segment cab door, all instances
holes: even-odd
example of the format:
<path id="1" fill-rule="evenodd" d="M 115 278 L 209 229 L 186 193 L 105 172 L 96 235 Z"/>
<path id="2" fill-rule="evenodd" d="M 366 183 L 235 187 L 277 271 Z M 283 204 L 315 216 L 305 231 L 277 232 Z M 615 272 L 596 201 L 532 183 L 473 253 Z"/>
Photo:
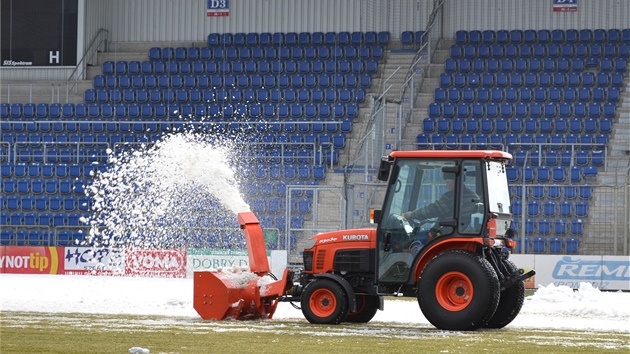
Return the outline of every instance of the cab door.
<path id="1" fill-rule="evenodd" d="M 442 177 L 442 169 L 447 166 L 453 167 L 457 164 L 452 160 L 420 159 L 398 159 L 392 169 L 392 174 L 389 180 L 388 189 L 382 211 L 377 233 L 377 274 L 379 282 L 386 283 L 407 283 L 415 256 L 424 245 L 421 236 L 438 220 L 434 219 L 426 220 L 421 224 L 414 220 L 408 220 L 403 217 L 402 213 L 430 204 L 447 192 L 445 183 Z"/>

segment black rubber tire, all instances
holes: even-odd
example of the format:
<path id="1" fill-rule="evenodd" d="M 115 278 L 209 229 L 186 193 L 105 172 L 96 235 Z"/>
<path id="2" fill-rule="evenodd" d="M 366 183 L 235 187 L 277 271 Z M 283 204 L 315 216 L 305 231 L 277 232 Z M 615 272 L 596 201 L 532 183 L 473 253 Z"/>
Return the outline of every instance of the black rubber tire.
<path id="1" fill-rule="evenodd" d="M 423 313 L 429 322 L 439 329 L 467 331 L 475 330 L 484 326 L 493 315 L 499 303 L 500 289 L 499 281 L 495 271 L 487 260 L 472 252 L 461 250 L 450 250 L 436 256 L 424 268 L 418 281 L 418 302 Z"/>
<path id="2" fill-rule="evenodd" d="M 330 279 L 317 279 L 308 284 L 303 291 L 301 298 L 301 306 L 303 314 L 308 321 L 313 324 L 338 324 L 344 320 L 348 314 L 349 308 L 347 295 L 341 285 Z"/>
<path id="3" fill-rule="evenodd" d="M 375 315 L 377 313 L 380 301 L 378 296 L 377 296 L 359 294 L 355 296 L 356 302 L 356 307 L 358 309 L 354 312 L 349 312 L 344 322 L 357 323 L 366 323 L 370 321 Z"/>
<path id="4" fill-rule="evenodd" d="M 494 314 L 485 326 L 487 328 L 501 329 L 513 321 L 519 313 L 523 305 L 525 296 L 525 286 L 523 281 L 518 281 L 508 288 L 501 292 L 498 306 Z M 505 260 L 504 262 L 507 268 L 513 273 L 518 271 L 518 267 L 510 260 Z"/>

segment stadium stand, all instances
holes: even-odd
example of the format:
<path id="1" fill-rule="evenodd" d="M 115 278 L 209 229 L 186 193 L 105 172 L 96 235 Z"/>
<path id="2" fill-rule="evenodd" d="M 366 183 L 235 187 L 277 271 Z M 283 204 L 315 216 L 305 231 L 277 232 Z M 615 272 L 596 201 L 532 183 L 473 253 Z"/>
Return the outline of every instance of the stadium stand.
<path id="1" fill-rule="evenodd" d="M 580 238 L 589 219 L 589 201 L 592 195 L 592 187 L 578 187 L 596 180 L 605 163 L 606 153 L 621 89 L 625 87 L 624 79 L 629 58 L 627 43 L 605 36 L 616 32 L 599 30 L 596 41 L 591 30 L 491 31 L 461 30 L 456 33 L 430 104 L 416 140 L 417 148 L 427 149 L 471 148 L 490 139 L 493 148 L 505 148 L 516 157 L 507 171 L 513 197 L 518 197 L 512 204 L 515 231 L 528 237 L 526 252 L 575 254 L 579 252 Z M 525 205 L 520 204 L 524 188 L 536 191 Z M 411 43 L 411 33 L 402 36 L 405 45 Z M 583 33 L 578 42 L 576 33 Z M 578 197 L 578 188 L 585 188 Z M 558 192 L 564 186 L 564 194 Z M 569 234 L 571 240 L 563 238 Z"/>
<path id="2" fill-rule="evenodd" d="M 143 60 L 107 60 L 92 80 L 92 87 L 85 90 L 82 103 L 48 104 L 0 104 L 2 122 L 2 139 L 15 154 L 2 159 L 3 223 L 8 229 L 3 234 L 2 242 L 8 244 L 69 245 L 82 243 L 85 233 L 81 234 L 81 218 L 90 216 L 90 199 L 82 194 L 96 172 L 107 168 L 107 149 L 115 150 L 126 143 L 155 142 L 165 133 L 183 127 L 182 121 L 196 122 L 208 116 L 216 127 L 225 127 L 227 131 L 246 131 L 256 165 L 252 167 L 254 182 L 242 175 L 247 191 L 246 200 L 269 228 L 276 228 L 284 235 L 286 221 L 277 222 L 284 213 L 285 190 L 277 185 L 316 186 L 326 178 L 326 171 L 338 165 L 340 152 L 344 147 L 377 71 L 390 37 L 386 32 L 321 32 L 279 33 L 208 34 L 206 47 L 151 47 Z M 298 195 L 297 189 L 288 206 L 295 213 L 288 222 L 292 229 L 301 229 L 312 208 L 312 194 Z M 217 240 L 215 246 L 227 245 L 228 239 Z M 36 116 L 42 121 L 28 125 L 28 120 Z M 25 227 L 33 232 L 20 233 Z"/>

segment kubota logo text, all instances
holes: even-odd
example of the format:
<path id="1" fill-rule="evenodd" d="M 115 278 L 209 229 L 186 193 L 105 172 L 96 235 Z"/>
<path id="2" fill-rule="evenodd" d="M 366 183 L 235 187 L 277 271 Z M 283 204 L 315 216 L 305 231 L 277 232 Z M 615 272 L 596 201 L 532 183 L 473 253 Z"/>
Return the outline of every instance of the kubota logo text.
<path id="1" fill-rule="evenodd" d="M 369 239 L 368 235 L 364 234 L 359 234 L 361 235 L 343 235 L 343 240 L 346 241 L 368 241 Z"/>

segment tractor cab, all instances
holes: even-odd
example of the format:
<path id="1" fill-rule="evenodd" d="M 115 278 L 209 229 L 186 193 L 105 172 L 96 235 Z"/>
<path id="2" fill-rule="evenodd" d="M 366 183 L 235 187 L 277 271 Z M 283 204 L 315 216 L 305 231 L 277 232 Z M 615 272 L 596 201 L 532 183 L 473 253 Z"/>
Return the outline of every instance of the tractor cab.
<path id="1" fill-rule="evenodd" d="M 383 159 L 379 171 L 379 179 L 388 181 L 387 194 L 378 220 L 377 239 L 378 266 L 377 275 L 379 283 L 413 283 L 418 277 L 412 273 L 417 258 L 440 239 L 449 238 L 455 239 L 506 236 L 511 222 L 509 191 L 505 174 L 505 164 L 510 155 L 499 151 L 401 151 L 395 152 Z"/>

